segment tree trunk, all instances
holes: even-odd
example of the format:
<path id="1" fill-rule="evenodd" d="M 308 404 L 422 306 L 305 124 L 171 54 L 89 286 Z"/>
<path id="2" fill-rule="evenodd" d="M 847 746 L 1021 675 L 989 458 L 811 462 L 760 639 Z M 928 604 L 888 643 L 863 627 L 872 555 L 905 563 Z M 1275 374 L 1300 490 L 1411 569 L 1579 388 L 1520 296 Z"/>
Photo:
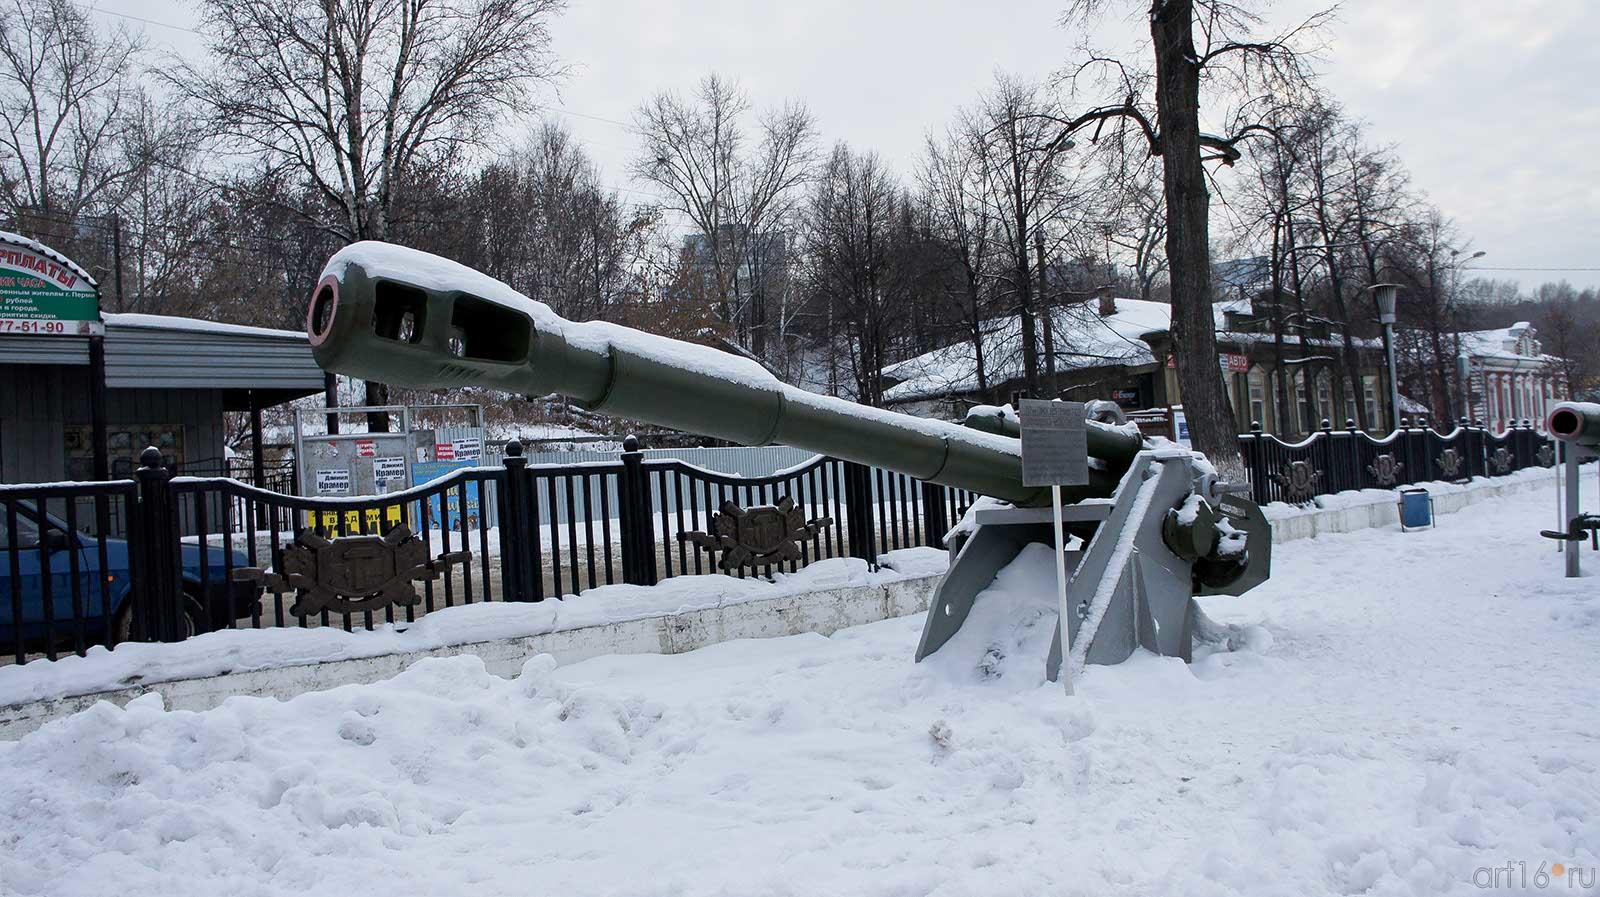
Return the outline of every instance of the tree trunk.
<path id="1" fill-rule="evenodd" d="M 375 214 L 364 216 L 365 227 L 356 234 L 358 240 L 372 239 L 383 240 L 387 238 L 387 217 L 386 210 L 378 209 Z M 365 381 L 365 403 L 370 406 L 389 404 L 389 390 L 386 384 L 373 381 Z M 389 432 L 390 420 L 388 412 L 367 412 L 368 432 Z"/>
<path id="2" fill-rule="evenodd" d="M 1010 121 L 1010 140 L 1008 144 L 1011 156 L 1012 179 L 1010 185 L 1015 214 L 1015 233 L 1012 246 L 1020 322 L 1025 388 L 1030 397 L 1039 397 L 1039 371 L 1037 353 L 1037 338 L 1033 314 L 1032 285 L 1029 267 L 1028 218 L 1025 191 L 1025 183 L 1016 130 L 1016 120 L 1014 114 Z"/>
<path id="3" fill-rule="evenodd" d="M 1237 440 L 1236 426 L 1217 361 L 1209 259 L 1209 200 L 1199 141 L 1199 67 L 1192 34 L 1193 0 L 1156 0 L 1150 20 L 1156 60 L 1157 80 L 1156 96 L 1168 219 L 1167 243 L 1172 297 L 1172 333 L 1178 377 L 1193 444 L 1228 478 L 1242 482 L 1244 473 Z"/>
<path id="4" fill-rule="evenodd" d="M 1285 434 L 1284 419 L 1289 412 L 1289 398 L 1286 377 L 1283 308 L 1284 299 L 1282 287 L 1283 267 L 1279 239 L 1279 229 L 1275 223 L 1273 250 L 1271 261 L 1271 286 L 1273 301 L 1272 317 L 1274 340 L 1274 365 L 1271 377 L 1272 382 L 1266 385 L 1272 390 L 1275 404 L 1274 422 L 1270 432 Z"/>
<path id="5" fill-rule="evenodd" d="M 988 383 L 982 339 L 983 333 L 980 300 L 980 286 L 975 275 L 967 274 L 967 285 L 971 327 L 974 349 L 978 391 L 980 395 L 987 396 L 988 390 Z"/>

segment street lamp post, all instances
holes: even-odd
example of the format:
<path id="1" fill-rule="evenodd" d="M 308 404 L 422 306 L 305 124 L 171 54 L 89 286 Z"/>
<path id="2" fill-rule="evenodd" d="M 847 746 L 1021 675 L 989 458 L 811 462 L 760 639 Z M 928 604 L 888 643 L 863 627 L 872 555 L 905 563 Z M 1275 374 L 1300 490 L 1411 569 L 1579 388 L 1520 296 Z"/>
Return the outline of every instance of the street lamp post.
<path id="1" fill-rule="evenodd" d="M 1470 359 L 1465 350 L 1461 348 L 1458 339 L 1458 356 L 1456 362 L 1456 376 L 1460 393 L 1460 415 L 1462 419 L 1471 419 L 1472 411 Z M 1461 250 L 1451 249 L 1449 253 L 1450 259 L 1446 266 L 1449 273 L 1448 288 L 1448 301 L 1454 301 L 1461 269 L 1475 260 L 1481 258 L 1487 254 L 1485 250 L 1479 250 L 1461 259 Z M 1438 289 L 1433 282 L 1430 273 L 1430 289 Z"/>
<path id="2" fill-rule="evenodd" d="M 1396 302 L 1398 286 L 1392 283 L 1381 283 L 1370 286 L 1378 311 L 1379 320 L 1382 326 L 1389 387 L 1391 429 L 1398 429 L 1400 404 L 1396 368 L 1393 330 L 1396 319 Z"/>

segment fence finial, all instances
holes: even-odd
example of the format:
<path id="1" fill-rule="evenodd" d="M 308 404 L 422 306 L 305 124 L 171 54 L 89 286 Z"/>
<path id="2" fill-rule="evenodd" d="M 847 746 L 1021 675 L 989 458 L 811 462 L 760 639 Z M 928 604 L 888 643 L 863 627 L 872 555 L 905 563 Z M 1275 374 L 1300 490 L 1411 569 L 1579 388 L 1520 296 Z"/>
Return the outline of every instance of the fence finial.
<path id="1" fill-rule="evenodd" d="M 163 456 L 159 448 L 153 446 L 149 446 L 142 451 L 139 458 L 142 467 L 151 468 L 163 467 Z"/>
<path id="2" fill-rule="evenodd" d="M 521 457 L 524 453 L 524 448 L 519 438 L 514 438 L 506 444 L 504 451 L 505 457 Z"/>
<path id="3" fill-rule="evenodd" d="M 635 452 L 639 450 L 639 441 L 635 435 L 629 434 L 623 439 L 623 450 L 627 452 Z"/>

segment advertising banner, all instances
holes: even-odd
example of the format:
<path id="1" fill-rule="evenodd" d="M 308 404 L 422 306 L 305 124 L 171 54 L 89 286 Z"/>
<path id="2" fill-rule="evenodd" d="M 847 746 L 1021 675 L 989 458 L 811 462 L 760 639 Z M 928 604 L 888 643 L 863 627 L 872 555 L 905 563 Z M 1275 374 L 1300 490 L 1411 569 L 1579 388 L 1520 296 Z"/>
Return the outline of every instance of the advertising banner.
<path id="1" fill-rule="evenodd" d="M 453 487 L 447 492 L 447 498 L 441 510 L 440 495 L 429 496 L 426 517 L 427 525 L 431 528 L 443 525 L 451 530 L 460 531 L 462 523 L 461 495 L 457 488 Z M 476 466 L 470 461 L 432 461 L 412 465 L 413 484 L 418 486 L 444 476 L 453 471 Z M 470 531 L 478 526 L 482 509 L 478 482 L 472 480 L 466 484 L 466 522 Z"/>
<path id="2" fill-rule="evenodd" d="M 0 237 L 0 334 L 83 336 L 104 334 L 104 326 L 100 318 L 98 291 L 92 281 L 76 266 L 31 241 Z"/>

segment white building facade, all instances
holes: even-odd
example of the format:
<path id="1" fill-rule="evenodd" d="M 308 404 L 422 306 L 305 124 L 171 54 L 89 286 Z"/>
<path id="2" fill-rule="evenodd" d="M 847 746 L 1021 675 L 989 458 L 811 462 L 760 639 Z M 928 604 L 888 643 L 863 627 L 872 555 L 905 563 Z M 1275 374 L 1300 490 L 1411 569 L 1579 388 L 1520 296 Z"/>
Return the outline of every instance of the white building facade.
<path id="1" fill-rule="evenodd" d="M 1474 420 L 1481 420 L 1493 431 L 1503 431 L 1525 420 L 1542 430 L 1550 407 L 1569 396 L 1557 357 L 1543 354 L 1536 330 L 1527 322 L 1518 322 L 1511 327 L 1462 333 L 1460 350 L 1470 387 L 1470 413 Z"/>

